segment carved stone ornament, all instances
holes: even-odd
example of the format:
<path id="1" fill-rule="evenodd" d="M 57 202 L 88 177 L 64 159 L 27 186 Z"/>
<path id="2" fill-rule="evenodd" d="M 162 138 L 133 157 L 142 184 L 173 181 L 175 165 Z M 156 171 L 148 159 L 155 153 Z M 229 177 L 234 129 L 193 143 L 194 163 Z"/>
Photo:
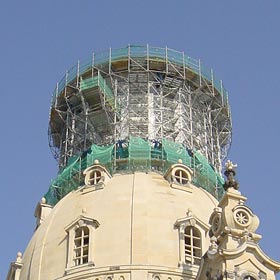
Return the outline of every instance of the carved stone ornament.
<path id="1" fill-rule="evenodd" d="M 234 171 L 237 166 L 237 164 L 233 164 L 230 160 L 228 160 L 225 165 L 226 169 L 226 170 L 230 171 L 230 170 Z"/>
<path id="2" fill-rule="evenodd" d="M 223 274 L 220 272 L 219 271 L 217 272 L 213 275 L 212 274 L 212 270 L 210 267 L 206 273 L 206 279 L 209 280 L 222 280 L 223 278 Z"/>
<path id="3" fill-rule="evenodd" d="M 226 169 L 224 173 L 227 178 L 223 186 L 226 191 L 229 188 L 235 188 L 233 189 L 237 190 L 239 189 L 239 185 L 237 180 L 234 178 L 236 174 L 235 168 L 237 167 L 237 164 L 233 164 L 232 162 L 228 160 L 225 165 Z"/>
<path id="4" fill-rule="evenodd" d="M 209 222 L 211 226 L 211 229 L 209 233 L 210 237 L 214 235 L 214 236 L 218 237 L 220 234 L 222 230 L 222 223 L 223 225 L 222 218 L 222 209 L 218 207 L 216 207 L 210 217 Z"/>
<path id="5" fill-rule="evenodd" d="M 234 219 L 237 224 L 243 227 L 245 227 L 249 225 L 251 220 L 250 213 L 244 209 L 236 209 L 238 210 L 234 211 Z"/>
<path id="6" fill-rule="evenodd" d="M 212 221 L 212 223 L 211 228 L 214 235 L 220 230 L 221 224 L 221 216 L 218 212 L 214 217 Z"/>
<path id="7" fill-rule="evenodd" d="M 216 254 L 218 251 L 217 238 L 214 236 L 213 235 L 210 239 L 210 244 L 208 252 L 208 256 L 210 253 L 210 255 L 212 254 Z"/>
<path id="8" fill-rule="evenodd" d="M 235 273 L 230 271 L 229 271 L 227 273 L 226 272 L 227 278 L 234 279 L 235 277 Z"/>
<path id="9" fill-rule="evenodd" d="M 83 220 L 79 220 L 77 223 L 79 227 L 81 227 L 85 226 L 85 222 Z"/>

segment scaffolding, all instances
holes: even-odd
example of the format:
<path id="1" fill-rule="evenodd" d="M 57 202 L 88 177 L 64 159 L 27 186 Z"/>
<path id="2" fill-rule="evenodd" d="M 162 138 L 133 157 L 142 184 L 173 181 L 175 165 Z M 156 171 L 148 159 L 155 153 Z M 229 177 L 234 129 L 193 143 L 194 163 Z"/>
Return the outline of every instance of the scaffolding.
<path id="1" fill-rule="evenodd" d="M 145 150 L 152 142 L 160 146 L 165 146 L 164 151 L 168 157 L 168 143 L 173 143 L 182 147 L 177 149 L 189 150 L 202 156 L 211 167 L 220 174 L 223 161 L 226 157 L 231 143 L 231 117 L 227 91 L 211 70 L 203 66 L 200 60 L 193 59 L 183 53 L 167 48 L 160 48 L 148 46 L 134 46 L 130 45 L 124 48 L 112 49 L 98 53 L 94 53 L 86 60 L 78 63 L 69 70 L 57 85 L 53 94 L 50 112 L 49 131 L 49 143 L 54 156 L 58 162 L 61 171 L 69 167 L 73 158 L 79 157 L 91 148 L 93 144 L 107 147 L 113 144 L 112 164 L 111 169 L 113 173 L 120 167 L 116 164 L 118 153 L 117 146 L 134 140 L 130 137 L 135 137 L 136 144 L 128 146 L 130 166 L 137 162 L 142 162 L 138 155 L 140 147 L 146 142 Z M 150 157 L 157 151 L 153 149 L 146 154 L 148 162 L 140 168 L 152 168 Z"/>
<path id="2" fill-rule="evenodd" d="M 54 205 L 65 195 L 83 185 L 84 178 L 83 175 L 83 170 L 94 164 L 95 160 L 98 160 L 100 164 L 104 165 L 111 174 L 115 172 L 134 172 L 136 171 L 165 173 L 171 166 L 181 160 L 183 164 L 187 165 L 194 171 L 193 180 L 194 184 L 206 190 L 219 199 L 223 193 L 223 185 L 224 181 L 220 174 L 210 165 L 205 157 L 198 151 L 191 151 L 185 148 L 182 144 L 164 139 L 162 143 L 147 141 L 139 137 L 135 137 L 131 136 L 127 141 L 118 141 L 118 143 L 105 146 L 99 146 L 94 144 L 80 156 L 74 156 L 68 160 L 68 164 L 65 168 L 61 169 L 57 177 L 52 181 L 49 189 L 45 196 L 49 204 Z"/>

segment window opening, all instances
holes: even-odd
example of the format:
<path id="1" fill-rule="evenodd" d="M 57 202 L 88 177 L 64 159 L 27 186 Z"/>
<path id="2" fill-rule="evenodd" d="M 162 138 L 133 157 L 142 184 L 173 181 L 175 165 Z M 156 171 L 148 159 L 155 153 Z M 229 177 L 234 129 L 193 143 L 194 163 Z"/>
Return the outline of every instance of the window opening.
<path id="1" fill-rule="evenodd" d="M 255 278 L 249 275 L 247 275 L 242 279 L 245 280 L 257 280 Z"/>
<path id="2" fill-rule="evenodd" d="M 74 246 L 74 255 L 73 260 L 74 266 L 77 266 L 83 264 L 88 263 L 89 245 L 89 230 L 87 226 L 79 228 L 75 231 Z"/>
<path id="3" fill-rule="evenodd" d="M 184 235 L 185 245 L 185 262 L 187 263 L 198 264 L 200 263 L 201 255 L 202 255 L 201 248 L 201 236 L 199 230 L 194 227 L 185 227 Z"/>
<path id="4" fill-rule="evenodd" d="M 174 174 L 174 178 L 177 183 L 182 185 L 186 185 L 188 182 L 188 178 L 187 174 L 184 170 L 180 169 L 176 170 Z"/>
<path id="5" fill-rule="evenodd" d="M 89 183 L 92 185 L 96 185 L 101 179 L 102 175 L 100 171 L 99 170 L 95 170 L 91 172 L 89 178 Z"/>

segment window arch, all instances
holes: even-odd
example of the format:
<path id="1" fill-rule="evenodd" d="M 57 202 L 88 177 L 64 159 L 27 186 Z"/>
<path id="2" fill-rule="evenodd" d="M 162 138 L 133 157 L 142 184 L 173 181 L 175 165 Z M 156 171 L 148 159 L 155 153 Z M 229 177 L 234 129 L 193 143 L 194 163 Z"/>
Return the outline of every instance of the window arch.
<path id="1" fill-rule="evenodd" d="M 188 263 L 195 264 L 199 264 L 202 255 L 201 240 L 201 234 L 199 230 L 193 226 L 187 226 L 184 231 L 185 258 L 185 262 Z"/>
<path id="2" fill-rule="evenodd" d="M 102 174 L 100 170 L 93 170 L 90 172 L 89 173 L 88 183 L 91 185 L 95 185 L 99 183 L 102 179 Z"/>
<path id="3" fill-rule="evenodd" d="M 89 257 L 89 228 L 86 226 L 85 226 L 78 228 L 75 231 L 74 244 L 73 265 L 76 266 L 88 263 Z"/>
<path id="4" fill-rule="evenodd" d="M 173 177 L 174 181 L 180 185 L 186 185 L 189 181 L 188 175 L 186 171 L 183 169 L 179 169 L 179 168 L 175 170 Z"/>
<path id="5" fill-rule="evenodd" d="M 99 189 L 104 187 L 107 180 L 108 181 L 111 177 L 111 175 L 110 174 L 104 166 L 100 165 L 98 160 L 95 160 L 93 165 L 91 166 L 90 166 L 83 171 L 83 175 L 85 176 L 84 181 L 86 187 L 92 187 L 96 189 Z"/>
<path id="6" fill-rule="evenodd" d="M 176 221 L 174 226 L 178 229 L 179 236 L 179 267 L 184 268 L 185 265 L 199 265 L 203 254 L 206 250 L 206 246 L 205 242 L 206 236 L 209 231 L 210 226 L 199 219 L 193 214 L 191 209 L 189 207 L 186 217 L 181 218 Z"/>
<path id="7" fill-rule="evenodd" d="M 68 237 L 68 243 L 67 262 L 66 269 L 67 273 L 73 270 L 73 271 L 81 265 L 86 266 L 90 266 L 94 265 L 94 244 L 95 240 L 94 236 L 95 234 L 95 230 L 99 227 L 99 223 L 97 220 L 81 215 L 69 225 L 65 229 L 67 233 Z"/>
<path id="8" fill-rule="evenodd" d="M 181 163 L 182 161 L 183 160 L 178 160 L 179 163 L 175 164 L 174 164 L 168 169 L 164 175 L 164 178 L 170 183 L 170 187 L 192 193 L 193 192 L 193 188 L 191 183 L 192 181 L 193 171 L 187 166 Z"/>

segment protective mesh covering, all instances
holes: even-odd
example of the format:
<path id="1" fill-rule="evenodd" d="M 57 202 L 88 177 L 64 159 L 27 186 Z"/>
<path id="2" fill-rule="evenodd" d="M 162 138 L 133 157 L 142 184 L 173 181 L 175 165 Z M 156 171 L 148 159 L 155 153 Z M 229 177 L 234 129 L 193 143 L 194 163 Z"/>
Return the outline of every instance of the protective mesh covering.
<path id="1" fill-rule="evenodd" d="M 149 170 L 151 167 L 151 147 L 150 143 L 138 137 L 130 137 L 128 149 L 129 155 L 129 165 L 131 169 L 144 170 Z"/>
<path id="2" fill-rule="evenodd" d="M 97 145 L 93 144 L 91 147 L 90 151 L 91 152 L 87 153 L 87 167 L 93 165 L 95 160 L 98 160 L 100 164 L 105 166 L 106 167 L 108 171 L 112 173 L 113 169 L 112 157 L 114 146 L 115 145 L 110 145 L 102 147 L 101 147 Z"/>
<path id="3" fill-rule="evenodd" d="M 114 96 L 109 86 L 108 86 L 100 73 L 99 72 L 97 76 L 88 78 L 84 80 L 82 78 L 80 85 L 80 90 L 83 91 L 90 89 L 90 88 L 99 87 L 102 92 L 106 97 L 106 101 L 108 101 L 112 107 L 113 105 L 114 107 Z"/>
<path id="4" fill-rule="evenodd" d="M 192 159 L 191 157 L 186 150 L 186 149 L 181 143 L 177 143 L 163 139 L 163 147 L 164 153 L 166 157 L 167 162 L 172 163 L 176 163 L 180 158 L 182 161 L 182 163 L 190 167 L 192 166 Z"/>
<path id="5" fill-rule="evenodd" d="M 69 158 L 67 166 L 59 172 L 57 178 L 52 181 L 49 190 L 45 196 L 47 203 L 54 205 L 63 197 L 68 193 L 76 189 L 83 184 L 83 177 L 82 172 L 88 167 L 94 164 L 94 160 L 98 160 L 100 164 L 104 165 L 111 174 L 121 171 L 126 172 L 132 172 L 136 170 L 145 172 L 150 171 L 159 172 L 164 174 L 169 167 L 180 159 L 182 163 L 188 166 L 194 171 L 193 184 L 206 190 L 219 199 L 223 193 L 223 179 L 208 162 L 206 158 L 198 151 L 192 151 L 185 148 L 182 144 L 163 139 L 162 143 L 157 141 L 147 141 L 139 137 L 130 137 L 129 141 L 119 140 L 115 145 L 99 146 L 94 144 L 85 152 L 82 155 Z"/>
<path id="6" fill-rule="evenodd" d="M 78 187 L 83 184 L 84 176 L 83 178 L 82 172 L 88 167 L 94 164 L 94 160 L 98 160 L 100 164 L 104 165 L 108 171 L 112 172 L 112 153 L 115 145 L 111 145 L 103 147 L 93 144 L 89 150 L 81 156 L 76 156 L 69 159 L 69 165 L 60 171 L 56 179 L 52 180 L 49 190 L 45 196 L 48 203 L 53 205 L 57 203 L 60 199 L 70 192 Z"/>
<path id="7" fill-rule="evenodd" d="M 70 69 L 66 73 L 57 86 L 54 92 L 51 106 L 49 132 L 50 146 L 60 168 L 67 166 L 71 157 L 79 155 L 90 148 L 93 143 L 100 145 L 114 144 L 124 139 L 128 140 L 130 136 L 139 137 L 151 141 L 157 140 L 162 144 L 164 138 L 183 145 L 183 146 L 193 150 L 199 150 L 216 169 L 221 172 L 223 161 L 226 157 L 231 141 L 231 116 L 227 93 L 222 82 L 214 74 L 213 70 L 206 67 L 198 60 L 192 58 L 182 52 L 166 48 L 147 46 L 128 45 L 127 47 L 94 53 L 84 61 L 80 61 Z"/>
<path id="8" fill-rule="evenodd" d="M 81 157 L 75 157 L 75 159 L 71 159 L 70 161 L 72 162 L 59 173 L 56 179 L 52 180 L 50 187 L 48 191 L 45 196 L 46 199 L 48 204 L 54 205 L 62 198 L 67 194 L 78 187 L 81 183 L 82 183 L 83 179 L 81 175 L 82 166 L 82 162 Z"/>
<path id="9" fill-rule="evenodd" d="M 218 187 L 217 189 L 216 186 L 222 186 L 223 184 L 223 180 L 216 172 L 213 167 L 208 163 L 206 158 L 201 154 L 195 150 L 194 155 L 194 164 L 195 174 L 194 178 L 193 183 L 198 185 L 202 187 L 217 197 L 221 194 L 222 189 L 221 191 Z"/>
<path id="10" fill-rule="evenodd" d="M 59 165 L 60 171 L 46 195 L 48 203 L 54 204 L 66 194 L 83 184 L 82 172 L 96 160 L 106 167 L 111 174 L 119 172 L 152 171 L 164 174 L 169 167 L 180 160 L 194 171 L 193 183 L 205 189 L 218 198 L 221 196 L 223 179 L 219 175 L 222 170 L 222 163 L 225 159 L 231 143 L 231 116 L 227 93 L 222 82 L 214 74 L 213 70 L 206 67 L 198 60 L 192 58 L 182 52 L 166 48 L 148 46 L 128 45 L 127 47 L 94 53 L 84 61 L 78 63 L 69 70 L 57 85 L 53 95 L 50 113 L 49 132 L 50 146 Z"/>
<path id="11" fill-rule="evenodd" d="M 98 82 L 99 76 L 100 75 L 93 77 L 83 80 L 81 80 L 80 89 L 83 90 L 84 90 L 95 87 L 96 86 L 98 86 Z"/>

